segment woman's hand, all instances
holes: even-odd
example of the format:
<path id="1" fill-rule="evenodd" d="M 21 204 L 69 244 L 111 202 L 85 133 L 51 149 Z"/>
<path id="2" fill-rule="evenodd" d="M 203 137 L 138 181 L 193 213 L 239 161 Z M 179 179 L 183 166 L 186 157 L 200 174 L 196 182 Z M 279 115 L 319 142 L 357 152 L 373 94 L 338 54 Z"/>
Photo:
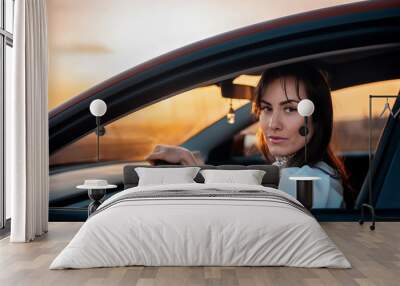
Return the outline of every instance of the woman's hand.
<path id="1" fill-rule="evenodd" d="M 200 159 L 196 158 L 193 153 L 189 150 L 185 148 L 178 146 L 167 145 L 161 144 L 157 144 L 153 150 L 145 159 L 145 160 L 149 161 L 153 166 L 156 160 L 162 160 L 166 161 L 170 163 L 186 165 L 200 165 L 204 164 Z"/>

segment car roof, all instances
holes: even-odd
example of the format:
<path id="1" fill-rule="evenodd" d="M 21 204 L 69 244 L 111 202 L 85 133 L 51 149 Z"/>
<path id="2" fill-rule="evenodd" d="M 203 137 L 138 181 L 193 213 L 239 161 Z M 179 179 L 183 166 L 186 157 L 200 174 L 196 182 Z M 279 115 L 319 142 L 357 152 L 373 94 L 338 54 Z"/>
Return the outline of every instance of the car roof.
<path id="1" fill-rule="evenodd" d="M 49 112 L 49 148 L 51 154 L 91 132 L 95 127 L 95 122 L 88 110 L 91 100 L 98 98 L 103 99 L 108 104 L 108 111 L 102 119 L 102 124 L 107 124 L 148 105 L 193 88 L 214 83 L 243 74 L 256 73 L 268 67 L 306 61 L 315 63 L 327 70 L 330 76 L 332 89 L 336 89 L 363 83 L 388 79 L 399 78 L 400 62 L 398 55 L 400 44 L 400 1 L 375 1 L 373 2 L 362 2 L 327 8 L 290 16 L 249 26 L 213 37 L 182 48 L 166 54 L 128 70 L 99 84 L 75 97 Z"/>

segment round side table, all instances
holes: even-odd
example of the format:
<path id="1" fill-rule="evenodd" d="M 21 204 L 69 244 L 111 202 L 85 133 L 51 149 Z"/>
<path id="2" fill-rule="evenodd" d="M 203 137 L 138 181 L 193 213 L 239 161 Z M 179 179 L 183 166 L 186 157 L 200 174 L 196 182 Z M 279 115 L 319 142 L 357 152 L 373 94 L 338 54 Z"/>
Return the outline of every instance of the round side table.
<path id="1" fill-rule="evenodd" d="M 319 180 L 321 179 L 320 177 L 306 176 L 292 176 L 288 179 L 296 181 L 296 192 L 297 200 L 300 201 L 309 211 L 312 207 L 313 201 L 313 181 Z"/>
<path id="2" fill-rule="evenodd" d="M 100 206 L 101 202 L 101 201 L 104 197 L 106 193 L 106 190 L 118 187 L 116 185 L 98 186 L 79 185 L 75 188 L 81 189 L 85 189 L 89 192 L 88 193 L 89 198 L 93 201 L 89 204 L 88 209 L 88 217 Z"/>

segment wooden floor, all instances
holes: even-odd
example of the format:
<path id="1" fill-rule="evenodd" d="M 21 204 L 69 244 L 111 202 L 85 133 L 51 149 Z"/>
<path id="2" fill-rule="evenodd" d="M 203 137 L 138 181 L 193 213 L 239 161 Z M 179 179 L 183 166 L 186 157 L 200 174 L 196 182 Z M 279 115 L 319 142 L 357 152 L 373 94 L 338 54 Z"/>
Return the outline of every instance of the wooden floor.
<path id="1" fill-rule="evenodd" d="M 332 239 L 344 253 L 354 267 L 348 270 L 338 269 L 313 269 L 282 267 L 130 267 L 75 270 L 48 270 L 49 265 L 54 258 L 59 253 L 80 227 L 82 223 L 50 223 L 48 234 L 31 243 L 23 244 L 9 243 L 9 238 L 1 239 L 0 244 L 0 286 L 35 285 L 69 286 L 80 285 L 165 285 L 169 286 L 188 285 L 324 285 L 400 285 L 400 223 L 393 222 L 377 223 L 377 229 L 373 232 L 369 230 L 368 225 L 360 226 L 356 222 L 349 223 L 322 223 L 322 225 Z"/>

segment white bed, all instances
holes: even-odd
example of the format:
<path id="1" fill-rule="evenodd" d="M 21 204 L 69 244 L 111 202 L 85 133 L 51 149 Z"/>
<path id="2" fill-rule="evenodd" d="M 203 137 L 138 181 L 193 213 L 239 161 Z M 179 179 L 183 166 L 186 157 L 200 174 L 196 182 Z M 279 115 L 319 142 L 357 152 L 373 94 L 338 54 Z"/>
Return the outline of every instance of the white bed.
<path id="1" fill-rule="evenodd" d="M 285 193 L 276 189 L 262 186 L 238 184 L 211 184 L 190 183 L 166 185 L 139 186 L 125 190 L 108 199 L 99 207 L 98 211 L 87 220 L 72 240 L 50 265 L 50 269 L 106 267 L 136 265 L 157 266 L 278 266 L 350 268 L 350 263 L 327 235 L 316 220 L 293 198 Z"/>

